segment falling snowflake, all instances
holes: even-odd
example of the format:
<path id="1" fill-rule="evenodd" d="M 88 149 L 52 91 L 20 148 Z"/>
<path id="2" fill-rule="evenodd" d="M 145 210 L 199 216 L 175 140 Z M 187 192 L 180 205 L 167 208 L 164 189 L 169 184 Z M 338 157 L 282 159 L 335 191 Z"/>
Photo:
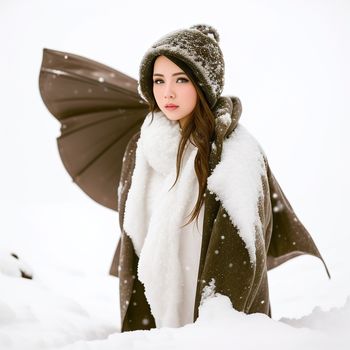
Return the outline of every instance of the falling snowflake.
<path id="1" fill-rule="evenodd" d="M 144 318 L 143 320 L 142 318 L 142 324 L 144 325 L 148 325 L 149 323 L 149 319 L 148 318 Z"/>

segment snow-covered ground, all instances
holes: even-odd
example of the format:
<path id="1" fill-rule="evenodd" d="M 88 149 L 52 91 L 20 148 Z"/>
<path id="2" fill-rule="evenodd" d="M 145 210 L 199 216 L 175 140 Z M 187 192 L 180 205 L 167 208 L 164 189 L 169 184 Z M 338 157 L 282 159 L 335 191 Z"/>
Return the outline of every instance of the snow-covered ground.
<path id="1" fill-rule="evenodd" d="M 244 349 L 262 348 L 277 349 L 350 349 L 350 265 L 347 259 L 350 240 L 348 225 L 349 201 L 349 160 L 350 68 L 350 2 L 346 0 L 274 1 L 243 0 L 230 2 L 230 11 L 226 1 L 211 2 L 203 1 L 199 4 L 178 0 L 170 18 L 161 1 L 133 1 L 122 3 L 110 0 L 87 0 L 50 2 L 42 0 L 18 1 L 2 0 L 0 6 L 1 121 L 0 156 L 2 160 L 0 178 L 0 349 L 140 349 L 195 348 L 210 349 L 223 345 Z M 328 280 L 321 261 L 311 256 L 298 257 L 268 273 L 272 306 L 272 319 L 260 314 L 247 316 L 235 311 L 225 296 L 217 296 L 209 299 L 201 306 L 199 320 L 182 328 L 120 333 L 118 279 L 107 274 L 119 236 L 118 214 L 91 201 L 71 180 L 60 160 L 55 139 L 59 134 L 59 124 L 47 111 L 39 95 L 38 78 L 43 47 L 75 53 L 99 61 L 137 78 L 139 60 L 152 42 L 168 31 L 202 22 L 211 24 L 219 30 L 223 50 L 226 60 L 226 81 L 225 94 L 237 95 L 242 100 L 243 110 L 241 121 L 261 143 L 268 157 L 272 170 L 299 217 L 309 230 L 328 266 L 332 279 Z M 20 278 L 21 270 L 32 275 L 33 279 Z"/>
<path id="2" fill-rule="evenodd" d="M 261 314 L 246 315 L 233 309 L 229 299 L 225 296 L 218 294 L 206 299 L 200 308 L 199 317 L 195 323 L 179 328 L 164 328 L 145 331 L 128 332 L 120 334 L 115 317 L 117 311 L 115 305 L 117 294 L 113 278 L 99 275 L 89 276 L 48 264 L 34 275 L 34 280 L 20 278 L 9 267 L 18 265 L 16 259 L 6 259 L 6 252 L 2 251 L 0 282 L 1 288 L 0 311 L 0 349 L 55 349 L 63 346 L 64 350 L 119 349 L 187 349 L 194 348 L 209 349 L 220 346 L 234 346 L 243 349 L 255 349 L 259 346 L 263 349 L 297 349 L 348 349 L 350 342 L 349 328 L 350 320 L 350 296 L 343 306 L 332 308 L 326 311 L 316 306 L 311 313 L 298 319 L 286 318 L 275 320 Z M 303 300 L 302 294 L 296 298 Z"/>

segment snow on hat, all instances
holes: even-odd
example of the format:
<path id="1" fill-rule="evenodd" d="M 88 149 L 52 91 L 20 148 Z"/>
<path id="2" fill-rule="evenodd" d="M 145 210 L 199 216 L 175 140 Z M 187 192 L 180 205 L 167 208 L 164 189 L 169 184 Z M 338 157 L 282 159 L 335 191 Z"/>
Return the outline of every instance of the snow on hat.
<path id="1" fill-rule="evenodd" d="M 169 33 L 161 38 L 148 49 L 142 58 L 139 70 L 138 92 L 144 100 L 150 102 L 153 90 L 152 85 L 153 66 L 155 60 L 158 56 L 163 55 L 169 58 L 176 58 L 183 62 L 189 67 L 193 74 L 197 79 L 197 83 L 202 89 L 210 106 L 213 107 L 221 94 L 224 86 L 224 61 L 222 52 L 219 46 L 219 35 L 216 29 L 209 25 L 204 24 L 192 25 L 189 29 L 176 30 Z"/>

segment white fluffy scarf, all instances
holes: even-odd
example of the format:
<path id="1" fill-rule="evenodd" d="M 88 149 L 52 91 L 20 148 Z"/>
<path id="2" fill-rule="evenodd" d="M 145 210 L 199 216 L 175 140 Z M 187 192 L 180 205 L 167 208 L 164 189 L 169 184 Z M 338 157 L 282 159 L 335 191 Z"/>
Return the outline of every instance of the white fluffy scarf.
<path id="1" fill-rule="evenodd" d="M 179 314 L 184 307 L 183 303 L 182 286 L 186 277 L 182 270 L 180 258 L 181 236 L 189 232 L 179 227 L 189 220 L 188 215 L 195 205 L 198 194 L 198 182 L 194 169 L 194 160 L 197 153 L 197 147 L 188 142 L 186 146 L 178 181 L 174 187 L 169 191 L 176 178 L 176 159 L 178 146 L 181 138 L 179 123 L 168 119 L 162 112 L 154 113 L 154 118 L 151 124 L 151 113 L 147 115 L 141 128 L 141 133 L 137 144 L 135 168 L 133 173 L 131 186 L 125 206 L 124 229 L 131 239 L 136 253 L 139 257 L 138 272 L 138 277 L 145 287 L 145 294 L 156 322 L 157 327 L 167 326 L 172 327 L 180 326 L 184 316 Z M 199 261 L 200 240 L 194 236 L 191 242 L 195 249 L 193 261 Z M 194 299 L 197 276 L 195 268 L 193 272 L 193 284 L 188 288 L 193 290 Z M 189 305 L 188 317 L 192 316 L 193 306 Z M 203 221 L 203 206 L 200 217 Z M 194 220 L 189 226 L 196 225 Z"/>

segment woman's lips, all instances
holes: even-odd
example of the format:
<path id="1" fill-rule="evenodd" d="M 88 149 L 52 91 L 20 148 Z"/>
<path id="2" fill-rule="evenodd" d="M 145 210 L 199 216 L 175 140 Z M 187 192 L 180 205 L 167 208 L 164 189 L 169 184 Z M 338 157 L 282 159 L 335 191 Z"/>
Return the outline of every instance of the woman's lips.
<path id="1" fill-rule="evenodd" d="M 165 106 L 166 109 L 171 111 L 177 109 L 178 107 L 179 106 L 171 105 L 169 106 Z"/>

